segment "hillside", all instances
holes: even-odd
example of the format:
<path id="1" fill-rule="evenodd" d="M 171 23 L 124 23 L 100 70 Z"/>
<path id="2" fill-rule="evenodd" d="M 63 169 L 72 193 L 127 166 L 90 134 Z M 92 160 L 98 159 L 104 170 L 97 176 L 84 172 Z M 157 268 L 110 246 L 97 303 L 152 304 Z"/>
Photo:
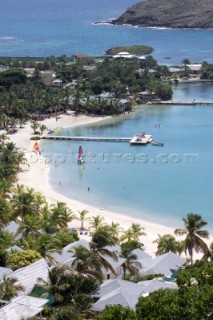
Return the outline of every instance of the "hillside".
<path id="1" fill-rule="evenodd" d="M 159 27 L 182 28 L 213 28 L 213 5 L 212 0 L 167 0 L 146 0 L 146 1 L 138 3 L 129 8 L 118 18 L 112 21 L 112 24 L 120 25 L 125 24 L 130 24 L 135 26 L 146 27 Z"/>

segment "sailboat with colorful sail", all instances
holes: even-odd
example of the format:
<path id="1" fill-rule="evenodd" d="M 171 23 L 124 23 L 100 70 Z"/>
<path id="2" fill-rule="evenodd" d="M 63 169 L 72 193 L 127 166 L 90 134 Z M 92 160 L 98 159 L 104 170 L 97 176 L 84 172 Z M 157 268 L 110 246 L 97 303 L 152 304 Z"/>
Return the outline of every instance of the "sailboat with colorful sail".
<path id="1" fill-rule="evenodd" d="M 78 159 L 78 164 L 83 164 L 84 163 L 83 154 L 83 150 L 81 145 L 79 146 Z"/>
<path id="2" fill-rule="evenodd" d="M 36 141 L 33 146 L 33 151 L 37 153 L 41 154 L 41 150 L 40 150 L 38 142 Z"/>

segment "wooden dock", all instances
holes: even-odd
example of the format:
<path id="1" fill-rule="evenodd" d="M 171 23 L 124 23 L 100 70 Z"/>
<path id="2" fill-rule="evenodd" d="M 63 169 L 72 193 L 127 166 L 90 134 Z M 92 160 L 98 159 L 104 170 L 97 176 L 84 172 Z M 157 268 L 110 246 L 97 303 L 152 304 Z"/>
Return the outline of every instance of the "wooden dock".
<path id="1" fill-rule="evenodd" d="M 41 139 L 52 140 L 59 140 L 76 141 L 88 141 L 105 142 L 131 142 L 129 141 L 133 138 L 128 138 L 110 137 L 92 137 L 74 136 L 60 136 L 48 135 L 44 135 L 46 136 L 42 136 Z"/>
<path id="2" fill-rule="evenodd" d="M 174 100 L 166 101 L 162 101 L 154 100 L 153 99 L 152 104 L 165 105 L 186 105 L 191 106 L 208 105 L 213 105 L 213 101 L 194 101 L 196 100 L 190 101 L 172 101 Z"/>

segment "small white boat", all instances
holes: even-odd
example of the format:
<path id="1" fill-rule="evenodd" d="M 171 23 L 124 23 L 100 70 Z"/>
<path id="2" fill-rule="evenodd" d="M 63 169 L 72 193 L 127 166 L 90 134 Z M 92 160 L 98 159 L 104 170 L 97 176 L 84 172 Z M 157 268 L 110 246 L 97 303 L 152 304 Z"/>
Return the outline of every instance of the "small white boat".
<path id="1" fill-rule="evenodd" d="M 151 144 L 157 146 L 163 146 L 164 144 L 159 142 L 153 141 L 152 140 Z"/>

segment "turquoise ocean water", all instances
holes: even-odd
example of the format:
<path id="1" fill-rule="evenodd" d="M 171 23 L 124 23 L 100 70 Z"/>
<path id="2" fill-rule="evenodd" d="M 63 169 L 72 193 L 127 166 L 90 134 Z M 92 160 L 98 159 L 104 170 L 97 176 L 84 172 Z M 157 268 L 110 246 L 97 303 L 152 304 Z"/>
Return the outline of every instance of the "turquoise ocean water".
<path id="1" fill-rule="evenodd" d="M 212 124 L 213 106 L 144 106 L 129 115 L 116 117 L 112 120 L 87 126 L 77 127 L 72 129 L 68 128 L 56 133 L 62 135 L 102 136 L 117 137 L 131 137 L 137 132 L 143 130 L 153 135 L 154 140 L 165 143 L 163 147 L 157 147 L 152 145 L 144 146 L 130 146 L 129 143 L 87 142 L 82 142 L 86 163 L 80 167 L 76 162 L 76 156 L 80 142 L 61 141 L 44 143 L 45 155 L 51 155 L 50 172 L 50 181 L 55 190 L 65 195 L 96 206 L 121 212 L 131 216 L 146 219 L 154 222 L 163 223 L 169 226 L 181 225 L 181 218 L 189 212 L 197 212 L 209 221 L 209 227 L 213 230 L 212 210 L 213 206 L 212 190 L 213 186 L 213 172 L 212 168 L 213 158 L 213 128 Z M 188 100 L 200 100 L 204 95 L 207 101 L 213 98 L 213 87 L 210 83 L 205 86 L 197 84 L 182 84 L 175 87 L 174 99 L 182 97 L 181 92 L 188 92 L 187 96 Z M 161 128 L 155 128 L 155 124 L 161 124 Z M 88 193 L 88 186 L 92 187 Z"/>
<path id="2" fill-rule="evenodd" d="M 69 134 L 132 137 L 137 131 L 143 130 L 153 135 L 154 139 L 164 143 L 164 147 L 160 148 L 149 145 L 145 147 L 132 147 L 127 143 L 83 143 L 83 149 L 88 162 L 83 166 L 78 166 L 73 160 L 73 155 L 77 153 L 79 143 L 69 142 L 52 142 L 43 144 L 44 154 L 52 156 L 50 176 L 50 181 L 56 191 L 91 204 L 125 213 L 129 215 L 173 226 L 181 225 L 181 218 L 191 211 L 199 213 L 209 221 L 209 225 L 213 231 L 213 219 L 212 214 L 213 202 L 212 198 L 213 176 L 212 164 L 213 160 L 213 128 L 212 124 L 213 114 L 213 107 L 150 106 L 141 108 L 136 112 L 126 117 L 123 116 L 98 124 L 65 130 L 59 134 Z M 112 19 L 124 12 L 126 8 L 138 1 L 132 0 L 23 0 L 1 0 L 0 5 L 0 56 L 40 56 L 85 53 L 96 55 L 103 55 L 105 50 L 113 46 L 137 44 L 151 45 L 154 49 L 153 55 L 159 63 L 180 64 L 185 57 L 193 61 L 207 61 L 213 64 L 213 30 L 181 30 L 134 28 L 129 26 L 95 25 L 96 21 Z M 175 87 L 174 100 L 213 100 L 213 84 L 183 84 Z M 187 154 L 195 154 L 195 162 L 188 162 Z M 163 126 L 159 130 L 153 126 L 159 123 Z M 86 190 L 91 186 L 90 193 Z M 172 57 L 168 61 L 165 57 Z"/>
<path id="3" fill-rule="evenodd" d="M 154 55 L 160 63 L 179 64 L 184 58 L 188 58 L 192 61 L 205 61 L 213 62 L 213 30 L 175 30 L 140 28 L 106 25 L 95 25 L 95 21 L 109 20 L 118 16 L 126 10 L 126 8 L 137 2 L 136 0 L 54 0 L 0 0 L 0 56 L 40 56 L 85 53 L 96 55 L 104 54 L 105 50 L 113 46 L 139 44 L 144 44 L 151 45 L 154 49 Z M 165 60 L 165 57 L 171 57 L 171 60 Z"/>

